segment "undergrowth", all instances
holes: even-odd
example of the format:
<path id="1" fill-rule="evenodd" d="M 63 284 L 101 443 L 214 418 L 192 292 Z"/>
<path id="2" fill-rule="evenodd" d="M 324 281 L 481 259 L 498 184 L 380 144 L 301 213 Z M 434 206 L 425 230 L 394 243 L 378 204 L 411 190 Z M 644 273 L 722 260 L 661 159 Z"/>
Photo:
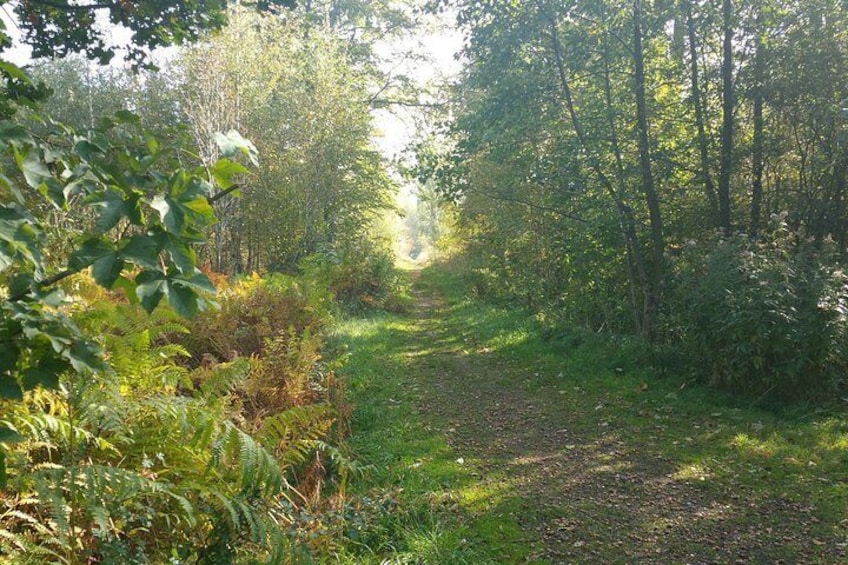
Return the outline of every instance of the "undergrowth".
<path id="1" fill-rule="evenodd" d="M 70 313 L 89 335 L 97 335 L 111 370 L 82 379 L 58 375 L 60 386 L 53 392 L 34 387 L 18 402 L 4 401 L 1 422 L 17 434 L 7 451 L 8 485 L 0 491 L 0 563 L 200 563 L 303 563 L 332 549 L 343 507 L 343 490 L 356 465 L 336 446 L 347 425 L 348 411 L 333 365 L 322 361 L 320 331 L 327 319 L 329 294 L 287 280 L 250 278 L 221 288 L 220 306 L 187 323 L 162 307 L 149 317 L 118 294 L 107 293 L 80 276 L 67 289 L 76 296 Z"/>

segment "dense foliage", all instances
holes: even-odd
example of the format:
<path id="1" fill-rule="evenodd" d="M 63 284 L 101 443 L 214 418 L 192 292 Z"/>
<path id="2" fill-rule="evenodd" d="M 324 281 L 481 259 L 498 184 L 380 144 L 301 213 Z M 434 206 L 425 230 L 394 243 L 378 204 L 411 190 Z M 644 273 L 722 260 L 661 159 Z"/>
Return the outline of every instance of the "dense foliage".
<path id="1" fill-rule="evenodd" d="M 315 2 L 284 17 L 272 8 L 291 2 L 223 3 L 100 2 L 91 4 L 49 1 L 15 4 L 34 55 L 80 52 L 103 63 L 117 53 L 96 21 L 103 17 L 134 32 L 127 56 L 135 71 L 153 61 L 147 48 L 203 39 L 182 52 L 160 73 L 95 68 L 81 58 L 40 63 L 32 75 L 7 62 L 0 65 L 4 81 L 0 141 L 4 150 L 0 190 L 0 563 L 279 563 L 302 562 L 333 547 L 326 534 L 342 526 L 347 475 L 357 468 L 336 445 L 345 432 L 348 410 L 332 364 L 323 360 L 322 332 L 333 297 L 380 306 L 395 279 L 382 246 L 369 243 L 378 213 L 389 205 L 390 184 L 381 158 L 370 145 L 369 90 L 376 75 L 364 39 L 342 42 L 342 31 L 375 29 L 372 14 L 392 15 L 392 8 Z M 233 284 L 213 271 L 296 270 L 321 264 L 302 279 L 254 276 Z M 234 128 L 256 139 L 257 148 Z"/>
<path id="2" fill-rule="evenodd" d="M 221 283 L 222 310 L 210 311 L 186 326 L 172 311 L 161 309 L 149 317 L 118 294 L 98 290 L 90 279 L 78 277 L 65 284 L 77 300 L 67 313 L 106 350 L 109 368 L 82 380 L 66 372 L 54 390 L 32 389 L 19 402 L 4 400 L 2 424 L 23 438 L 9 453 L 9 490 L 0 495 L 0 561 L 15 563 L 162 563 L 167 562 L 228 563 L 289 562 L 300 552 L 308 555 L 307 535 L 317 533 L 302 519 L 327 502 L 320 495 L 323 483 L 343 477 L 352 469 L 328 442 L 344 429 L 347 410 L 332 368 L 321 360 L 318 330 L 326 319 L 329 300 L 326 292 L 301 292 L 296 281 L 248 279 L 231 286 Z"/>
<path id="3" fill-rule="evenodd" d="M 477 287 L 481 292 L 520 301 L 560 323 L 643 335 L 647 340 L 695 351 L 696 366 L 715 383 L 759 393 L 831 392 L 843 384 L 845 312 L 840 266 L 846 248 L 846 189 L 844 100 L 848 47 L 845 43 L 846 12 L 840 3 L 829 0 L 786 2 L 727 0 L 721 2 L 453 2 L 468 33 L 465 53 L 470 63 L 458 85 L 448 148 L 422 153 L 421 169 L 459 203 L 464 229 L 477 265 Z"/>

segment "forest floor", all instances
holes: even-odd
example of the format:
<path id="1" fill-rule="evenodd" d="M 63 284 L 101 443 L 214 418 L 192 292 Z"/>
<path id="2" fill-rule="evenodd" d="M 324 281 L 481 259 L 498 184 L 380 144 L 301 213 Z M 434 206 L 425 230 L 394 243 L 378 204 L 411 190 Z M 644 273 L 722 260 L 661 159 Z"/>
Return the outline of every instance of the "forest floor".
<path id="1" fill-rule="evenodd" d="M 361 460 L 374 466 L 358 486 L 360 522 L 352 529 L 351 561 L 395 563 L 694 563 L 848 563 L 848 422 L 843 414 L 805 409 L 766 409 L 754 399 L 733 399 L 677 377 L 659 374 L 639 358 L 639 344 L 578 333 L 543 341 L 537 323 L 509 309 L 487 306 L 463 297 L 456 279 L 436 269 L 414 278 L 415 305 L 411 314 L 345 322 L 337 337 L 349 345 L 348 375 L 354 407 L 352 447 Z"/>

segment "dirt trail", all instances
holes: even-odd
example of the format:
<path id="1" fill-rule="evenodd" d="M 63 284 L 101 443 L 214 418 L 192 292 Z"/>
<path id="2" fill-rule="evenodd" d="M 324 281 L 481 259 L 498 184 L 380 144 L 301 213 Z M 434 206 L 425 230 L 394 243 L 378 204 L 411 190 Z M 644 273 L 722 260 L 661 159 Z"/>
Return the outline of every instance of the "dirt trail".
<path id="1" fill-rule="evenodd" d="M 832 541 L 816 541 L 807 529 L 815 520 L 811 509 L 779 498 L 750 502 L 742 491 L 700 486 L 696 480 L 680 479 L 677 467 L 654 446 L 617 425 L 616 399 L 583 398 L 578 388 L 561 383 L 534 388 L 527 383 L 534 377 L 532 367 L 520 366 L 478 346 L 463 328 L 446 325 L 452 323 L 439 296 L 417 291 L 416 334 L 410 336 L 410 363 L 424 392 L 416 409 L 438 421 L 449 423 L 444 431 L 455 450 L 478 467 L 480 479 L 521 499 L 519 520 L 529 540 L 541 548 L 530 560 L 552 563 L 636 563 L 659 564 L 684 563 L 846 563 L 845 549 Z"/>

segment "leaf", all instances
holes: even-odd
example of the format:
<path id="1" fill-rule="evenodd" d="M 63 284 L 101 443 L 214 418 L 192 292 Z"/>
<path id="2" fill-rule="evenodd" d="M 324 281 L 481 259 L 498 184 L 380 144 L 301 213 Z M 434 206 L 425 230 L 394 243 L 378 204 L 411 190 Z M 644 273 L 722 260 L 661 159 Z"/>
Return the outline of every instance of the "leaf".
<path id="1" fill-rule="evenodd" d="M 24 441 L 25 439 L 22 435 L 15 430 L 4 425 L 0 425 L 0 443 L 18 443 Z"/>
<path id="2" fill-rule="evenodd" d="M 111 289 L 120 276 L 123 271 L 125 266 L 125 262 L 119 258 L 117 253 L 113 252 L 95 261 L 91 266 L 91 274 L 96 283 L 104 288 Z"/>
<path id="3" fill-rule="evenodd" d="M 26 84 L 31 84 L 32 82 L 30 78 L 23 69 L 7 61 L 0 61 L 0 70 L 11 78 L 16 79 Z"/>
<path id="4" fill-rule="evenodd" d="M 161 249 L 160 243 L 157 237 L 150 235 L 135 235 L 130 238 L 126 245 L 119 250 L 119 256 L 123 259 L 146 269 L 157 269 L 160 267 L 159 256 Z"/>
<path id="5" fill-rule="evenodd" d="M 66 355 L 74 369 L 78 372 L 98 372 L 104 368 L 104 364 L 100 356 L 100 348 L 94 343 L 88 340 L 83 339 L 79 339 L 72 344 L 70 348 L 66 351 Z"/>
<path id="6" fill-rule="evenodd" d="M 141 118 L 136 114 L 127 110 L 118 110 L 114 115 L 117 122 L 120 123 L 126 123 L 134 125 L 141 125 Z"/>
<path id="7" fill-rule="evenodd" d="M 249 141 L 245 139 L 235 130 L 230 130 L 226 135 L 219 132 L 214 134 L 213 138 L 223 156 L 228 158 L 237 156 L 239 153 L 247 155 L 249 159 L 254 165 L 258 165 L 258 152 L 255 146 Z"/>
<path id="8" fill-rule="evenodd" d="M 129 217 L 131 212 L 134 207 L 131 203 L 126 201 L 118 194 L 112 191 L 108 191 L 102 200 L 92 203 L 100 208 L 100 213 L 95 223 L 95 229 L 97 233 L 105 233 L 115 227 L 121 219 L 126 216 Z"/>
<path id="9" fill-rule="evenodd" d="M 0 332 L 0 372 L 7 372 L 12 371 L 16 368 L 20 352 L 18 345 L 13 340 L 12 342 L 8 331 Z"/>
<path id="10" fill-rule="evenodd" d="M 184 285 L 179 280 L 169 281 L 167 287 L 169 303 L 177 314 L 185 318 L 192 318 L 198 313 L 198 298 L 196 292 L 190 288 Z"/>
<path id="11" fill-rule="evenodd" d="M 53 179 L 50 171 L 42 161 L 40 156 L 39 151 L 36 147 L 28 147 L 21 152 L 15 149 L 14 154 L 19 168 L 23 174 L 28 185 L 33 188 L 38 189 L 50 179 Z"/>
<path id="12" fill-rule="evenodd" d="M 184 229 L 184 215 L 177 205 L 168 197 L 159 195 L 153 198 L 150 204 L 159 214 L 162 223 L 166 230 L 170 233 L 177 235 L 181 234 Z"/>
<path id="13" fill-rule="evenodd" d="M 0 399 L 23 400 L 23 392 L 17 380 L 7 373 L 5 374 L 0 374 Z"/>
<path id="14" fill-rule="evenodd" d="M 68 263 L 70 268 L 74 270 L 81 270 L 89 267 L 96 261 L 110 254 L 114 254 L 114 248 L 111 242 L 101 237 L 88 238 L 77 250 L 70 255 Z"/>
<path id="15" fill-rule="evenodd" d="M 71 368 L 70 363 L 66 360 L 59 357 L 50 356 L 42 358 L 36 366 L 26 369 L 22 374 L 21 382 L 24 390 L 30 390 L 38 387 L 42 387 L 48 389 L 54 389 L 58 388 L 59 382 L 59 376 L 64 372 Z"/>
<path id="16" fill-rule="evenodd" d="M 0 141 L 11 145 L 15 147 L 19 147 L 24 145 L 33 143 L 33 138 L 29 131 L 18 123 L 7 121 L 2 121 L 0 124 Z"/>
<path id="17" fill-rule="evenodd" d="M 183 241 L 174 237 L 169 237 L 165 250 L 169 255 L 173 263 L 182 274 L 186 274 L 193 273 L 196 268 L 196 254 L 192 248 Z"/>
<path id="18" fill-rule="evenodd" d="M 228 159 L 220 159 L 211 167 L 211 173 L 216 183 L 220 189 L 225 190 L 236 184 L 233 177 L 239 174 L 244 174 L 250 172 L 247 168 L 240 164 Z"/>
<path id="19" fill-rule="evenodd" d="M 153 311 L 161 300 L 167 289 L 167 283 L 164 274 L 158 271 L 152 271 L 148 270 L 141 273 L 135 279 L 137 286 L 135 292 L 143 308 L 149 313 Z"/>
<path id="20" fill-rule="evenodd" d="M 196 269 L 194 273 L 190 278 L 184 278 L 180 279 L 180 283 L 185 286 L 192 288 L 197 291 L 203 291 L 213 293 L 216 291 L 215 287 L 211 280 L 203 273 Z"/>
<path id="21" fill-rule="evenodd" d="M 40 245 L 41 233 L 32 217 L 19 206 L 13 204 L 9 206 L 0 205 L 0 243 L 5 242 L 5 245 L 0 245 L 0 272 L 22 259 L 30 263 L 38 270 L 42 268 Z"/>

